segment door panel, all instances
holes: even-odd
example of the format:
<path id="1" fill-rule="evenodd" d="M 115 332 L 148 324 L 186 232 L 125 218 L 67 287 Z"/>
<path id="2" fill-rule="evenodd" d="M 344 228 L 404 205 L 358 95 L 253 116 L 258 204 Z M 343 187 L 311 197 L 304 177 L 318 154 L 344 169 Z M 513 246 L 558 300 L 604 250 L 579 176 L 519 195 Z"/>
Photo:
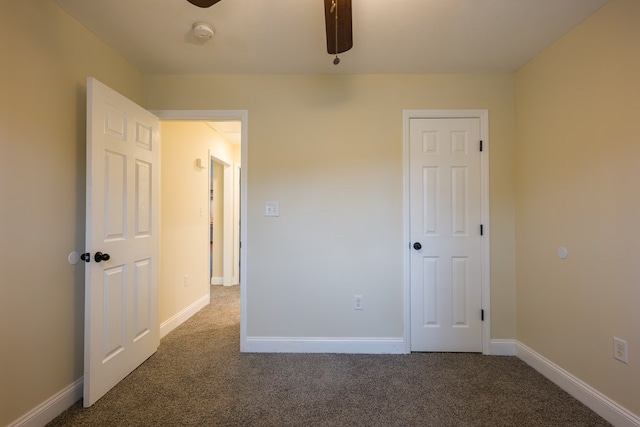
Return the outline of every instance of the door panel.
<path id="1" fill-rule="evenodd" d="M 104 300 L 104 310 L 102 326 L 103 331 L 102 364 L 106 363 L 111 358 L 118 354 L 125 348 L 126 342 L 125 332 L 124 328 L 126 311 L 123 303 L 125 299 L 126 287 L 126 274 L 124 266 L 118 266 L 114 268 L 105 269 L 103 278 Z"/>
<path id="2" fill-rule="evenodd" d="M 158 118 L 94 79 L 88 78 L 87 131 L 87 184 L 86 251 L 92 256 L 86 266 L 85 291 L 85 345 L 84 406 L 91 405 L 156 351 L 159 341 L 158 305 L 160 183 L 159 166 L 160 154 Z M 94 255 L 98 252 L 108 254 L 109 258 L 98 262 Z"/>
<path id="3" fill-rule="evenodd" d="M 153 308 L 151 304 L 155 303 L 152 290 L 153 288 L 152 277 L 153 279 L 152 264 L 150 259 L 137 261 L 135 264 L 135 272 L 134 276 L 135 288 L 134 304 L 135 308 L 134 329 L 134 341 L 137 341 L 152 331 L 154 327 L 152 321 Z"/>
<path id="4" fill-rule="evenodd" d="M 481 174 L 479 145 L 480 135 L 480 120 L 475 118 L 456 118 L 420 119 L 412 118 L 409 123 L 410 141 L 410 234 L 412 242 L 421 242 L 422 249 L 412 249 L 410 262 L 411 322 L 411 351 L 459 351 L 482 352 L 481 303 L 482 249 L 480 231 L 481 217 Z"/>

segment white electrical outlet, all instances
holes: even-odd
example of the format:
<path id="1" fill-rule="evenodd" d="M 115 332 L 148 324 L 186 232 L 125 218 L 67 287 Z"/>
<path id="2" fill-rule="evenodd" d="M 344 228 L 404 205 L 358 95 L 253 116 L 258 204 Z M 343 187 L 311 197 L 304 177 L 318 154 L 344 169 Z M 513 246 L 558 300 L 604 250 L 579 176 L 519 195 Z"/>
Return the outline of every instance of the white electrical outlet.
<path id="1" fill-rule="evenodd" d="M 614 336 L 614 348 L 613 350 L 615 359 L 627 364 L 628 362 L 627 342 Z"/>
<path id="2" fill-rule="evenodd" d="M 184 287 L 188 287 L 189 285 L 189 279 L 188 281 L 189 277 L 188 274 L 184 274 Z"/>
<path id="3" fill-rule="evenodd" d="M 363 304 L 363 296 L 361 295 L 354 295 L 354 310 L 362 310 L 364 309 Z"/>

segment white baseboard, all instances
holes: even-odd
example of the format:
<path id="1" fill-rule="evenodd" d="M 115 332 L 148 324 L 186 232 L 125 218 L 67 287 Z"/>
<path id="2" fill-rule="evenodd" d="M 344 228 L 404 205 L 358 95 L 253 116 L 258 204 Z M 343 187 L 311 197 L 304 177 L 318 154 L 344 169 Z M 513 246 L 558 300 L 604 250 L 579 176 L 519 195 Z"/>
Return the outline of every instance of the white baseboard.
<path id="1" fill-rule="evenodd" d="M 210 285 L 223 285 L 224 283 L 224 278 L 222 277 L 211 277 Z"/>
<path id="2" fill-rule="evenodd" d="M 210 303 L 210 294 L 207 294 L 203 296 L 190 305 L 161 324 L 160 329 L 160 338 L 164 338 L 168 334 L 187 320 L 204 307 Z"/>
<path id="3" fill-rule="evenodd" d="M 11 423 L 8 427 L 39 427 L 43 426 L 54 419 L 63 412 L 83 397 L 83 378 L 76 381 L 51 397 L 18 419 Z"/>
<path id="4" fill-rule="evenodd" d="M 516 356 L 516 341 L 512 339 L 494 339 L 490 341 L 489 355 L 502 356 Z"/>
<path id="5" fill-rule="evenodd" d="M 617 427 L 640 427 L 640 417 L 621 406 L 617 403 L 554 363 L 544 357 L 522 343 L 516 342 L 516 353 L 517 357 L 524 361 L 550 380 L 612 424 Z"/>
<path id="6" fill-rule="evenodd" d="M 321 353 L 376 354 L 405 354 L 405 344 L 403 338 L 330 338 L 308 337 L 247 337 L 243 349 L 244 352 L 253 353 Z"/>

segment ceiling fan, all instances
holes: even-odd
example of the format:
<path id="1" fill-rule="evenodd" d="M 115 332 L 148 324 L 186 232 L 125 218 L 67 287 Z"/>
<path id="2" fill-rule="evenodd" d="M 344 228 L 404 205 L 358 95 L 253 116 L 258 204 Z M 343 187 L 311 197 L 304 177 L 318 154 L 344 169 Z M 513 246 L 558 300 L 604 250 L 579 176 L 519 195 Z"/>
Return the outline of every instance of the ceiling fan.
<path id="1" fill-rule="evenodd" d="M 207 8 L 215 4 L 221 0 L 188 0 L 189 2 L 190 3 L 196 6 L 203 8 Z"/>
<path id="2" fill-rule="evenodd" d="M 347 51 L 353 47 L 352 22 L 352 0 L 324 0 L 325 18 L 327 49 L 328 53 L 336 55 L 333 63 L 337 66 L 340 62 L 338 54 Z M 221 0 L 188 0 L 188 2 L 198 7 L 207 8 L 219 2 Z"/>

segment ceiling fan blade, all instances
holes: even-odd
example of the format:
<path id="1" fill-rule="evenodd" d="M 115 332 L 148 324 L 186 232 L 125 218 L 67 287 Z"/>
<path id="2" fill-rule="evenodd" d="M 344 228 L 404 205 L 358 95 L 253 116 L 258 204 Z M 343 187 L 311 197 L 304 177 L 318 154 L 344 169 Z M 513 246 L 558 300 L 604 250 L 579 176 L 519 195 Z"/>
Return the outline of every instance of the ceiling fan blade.
<path id="1" fill-rule="evenodd" d="M 210 7 L 220 1 L 221 0 L 186 0 L 190 3 L 194 5 L 202 8 L 206 8 Z"/>
<path id="2" fill-rule="evenodd" d="M 329 54 L 338 54 L 347 51 L 353 47 L 352 23 L 352 0 L 346 0 L 324 0 L 327 44 L 327 50 Z M 335 2 L 336 6 L 332 12 L 332 6 Z M 336 12 L 338 18 L 336 21 Z"/>

